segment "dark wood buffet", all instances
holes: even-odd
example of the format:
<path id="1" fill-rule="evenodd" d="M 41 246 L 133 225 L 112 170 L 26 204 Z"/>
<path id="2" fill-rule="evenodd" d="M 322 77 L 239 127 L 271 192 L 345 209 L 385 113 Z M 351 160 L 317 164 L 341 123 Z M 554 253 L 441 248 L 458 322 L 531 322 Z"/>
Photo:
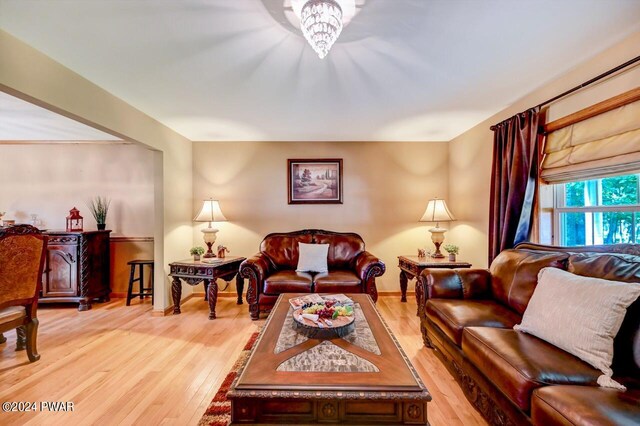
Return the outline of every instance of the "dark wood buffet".
<path id="1" fill-rule="evenodd" d="M 110 293 L 110 230 L 100 231 L 67 232 L 63 231 L 48 231 L 44 232 L 48 237 L 48 244 L 43 277 L 43 285 L 40 297 L 39 303 L 75 302 L 79 304 L 78 311 L 90 310 L 93 300 L 108 301 Z"/>

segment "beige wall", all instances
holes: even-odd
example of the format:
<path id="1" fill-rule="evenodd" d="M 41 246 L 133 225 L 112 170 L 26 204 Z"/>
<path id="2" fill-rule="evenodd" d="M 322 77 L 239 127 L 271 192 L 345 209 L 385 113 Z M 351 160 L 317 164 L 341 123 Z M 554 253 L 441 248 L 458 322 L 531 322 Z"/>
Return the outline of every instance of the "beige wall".
<path id="1" fill-rule="evenodd" d="M 192 142 L 98 86 L 4 31 L 0 30 L 0 90 L 84 123 L 126 140 L 141 144 L 153 150 L 154 180 L 154 258 L 156 262 L 156 293 L 154 309 L 160 311 L 170 306 L 170 282 L 168 278 L 168 264 L 172 261 L 181 258 L 191 245 L 193 237 L 192 211 Z"/>
<path id="2" fill-rule="evenodd" d="M 490 126 L 588 80 L 637 56 L 640 43 L 640 33 L 636 33 L 617 45 L 607 50 L 555 80 L 534 91 L 511 106 L 474 127 L 451 141 L 449 148 L 449 192 L 450 206 L 458 219 L 447 236 L 447 241 L 455 240 L 461 247 L 460 257 L 472 262 L 475 267 L 487 267 L 488 249 L 489 197 L 493 136 Z M 556 119 L 636 87 L 640 86 L 640 67 L 636 67 L 615 77 L 594 85 L 551 105 L 548 112 L 550 120 Z"/>
<path id="3" fill-rule="evenodd" d="M 15 219 L 17 223 L 30 223 L 32 213 L 38 215 L 39 227 L 49 229 L 64 229 L 66 217 L 73 206 L 77 207 L 84 219 L 84 229 L 96 229 L 95 221 L 87 206 L 88 200 L 98 195 L 110 198 L 111 202 L 107 220 L 108 229 L 112 230 L 112 236 L 153 237 L 154 169 L 152 151 L 136 145 L 127 145 L 115 142 L 104 144 L 36 144 L 0 145 L 0 156 L 3 160 L 0 169 L 0 211 L 7 211 L 5 219 Z"/>
<path id="4" fill-rule="evenodd" d="M 109 142 L 104 144 L 63 144 L 57 143 L 0 145 L 0 156 L 3 160 L 0 169 L 0 211 L 7 211 L 5 219 L 15 219 L 17 223 L 29 223 L 32 214 L 38 214 L 38 227 L 45 229 L 64 229 L 69 209 L 75 205 L 84 217 L 84 230 L 96 229 L 95 221 L 85 204 L 88 199 L 97 195 L 107 196 L 112 200 L 106 224 L 112 230 L 111 257 L 111 286 L 114 296 L 123 296 L 127 290 L 129 275 L 128 261 L 138 258 L 153 259 L 154 207 L 154 173 L 153 152 L 140 146 L 115 142 Z"/>
<path id="5" fill-rule="evenodd" d="M 446 143 L 327 143 L 317 142 L 295 143 L 226 143 L 194 142 L 193 158 L 194 194 L 193 214 L 197 213 L 202 200 L 211 196 L 219 199 L 222 210 L 229 221 L 216 225 L 220 230 L 217 242 L 228 246 L 233 255 L 249 256 L 257 252 L 261 240 L 267 233 L 312 228 L 357 232 L 364 238 L 368 250 L 382 259 L 387 264 L 387 273 L 377 282 L 380 291 L 399 291 L 397 255 L 416 253 L 417 248 L 431 245 L 426 226 L 418 222 L 429 199 L 436 196 L 447 197 L 447 175 L 448 149 Z M 344 205 L 287 205 L 287 158 L 342 158 L 344 162 Z M 201 230 L 206 224 L 195 226 L 193 240 L 195 245 L 203 245 Z"/>

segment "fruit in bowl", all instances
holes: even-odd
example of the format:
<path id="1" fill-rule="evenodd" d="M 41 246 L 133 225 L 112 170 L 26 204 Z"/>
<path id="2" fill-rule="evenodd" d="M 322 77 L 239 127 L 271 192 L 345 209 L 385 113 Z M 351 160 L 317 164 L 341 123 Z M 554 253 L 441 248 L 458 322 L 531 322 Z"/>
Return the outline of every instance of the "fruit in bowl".
<path id="1" fill-rule="evenodd" d="M 319 303 L 304 305 L 303 304 L 302 311 L 305 314 L 313 314 L 318 315 L 319 318 L 330 319 L 335 319 L 341 316 L 353 316 L 353 307 L 351 306 L 338 304 L 334 301 L 328 301 L 323 304 Z"/>

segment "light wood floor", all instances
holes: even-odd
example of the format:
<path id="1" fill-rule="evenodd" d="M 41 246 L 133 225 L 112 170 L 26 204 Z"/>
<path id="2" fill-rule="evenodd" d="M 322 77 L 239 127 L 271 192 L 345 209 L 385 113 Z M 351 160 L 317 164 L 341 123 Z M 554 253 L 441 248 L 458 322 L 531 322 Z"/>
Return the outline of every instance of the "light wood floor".
<path id="1" fill-rule="evenodd" d="M 248 338 L 264 324 L 264 319 L 253 323 L 249 318 L 246 305 L 237 306 L 233 298 L 219 298 L 217 311 L 219 319 L 208 321 L 208 305 L 200 298 L 194 298 L 182 304 L 182 315 L 152 318 L 150 302 L 134 303 L 127 308 L 122 299 L 103 304 L 96 304 L 90 312 L 78 312 L 71 304 L 67 307 L 41 307 L 38 312 L 40 320 L 38 343 L 41 360 L 30 365 L 25 352 L 15 352 L 15 332 L 6 333 L 8 341 L 0 346 L 0 401 L 73 401 L 74 412 L 0 413 L 0 425 L 64 425 L 89 424 L 196 425 Z M 415 302 L 401 303 L 396 295 L 380 298 L 377 305 L 434 398 L 428 407 L 428 416 L 431 426 L 482 425 L 486 424 L 468 402 L 453 378 L 431 351 L 423 346 L 420 334 Z"/>

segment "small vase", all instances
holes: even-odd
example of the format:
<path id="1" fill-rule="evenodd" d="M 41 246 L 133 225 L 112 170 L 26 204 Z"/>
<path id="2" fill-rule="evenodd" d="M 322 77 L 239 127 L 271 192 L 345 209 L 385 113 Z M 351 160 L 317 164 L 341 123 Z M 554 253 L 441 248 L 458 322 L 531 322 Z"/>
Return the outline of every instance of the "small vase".
<path id="1" fill-rule="evenodd" d="M 200 261 L 201 258 L 200 255 L 194 255 L 194 261 Z"/>
<path id="2" fill-rule="evenodd" d="M 455 262 L 456 260 L 456 255 L 452 253 L 450 254 L 449 254 L 448 258 L 450 262 Z"/>
<path id="3" fill-rule="evenodd" d="M 98 223 L 97 225 L 97 229 L 100 230 L 105 230 L 106 228 L 106 224 L 104 223 Z"/>

